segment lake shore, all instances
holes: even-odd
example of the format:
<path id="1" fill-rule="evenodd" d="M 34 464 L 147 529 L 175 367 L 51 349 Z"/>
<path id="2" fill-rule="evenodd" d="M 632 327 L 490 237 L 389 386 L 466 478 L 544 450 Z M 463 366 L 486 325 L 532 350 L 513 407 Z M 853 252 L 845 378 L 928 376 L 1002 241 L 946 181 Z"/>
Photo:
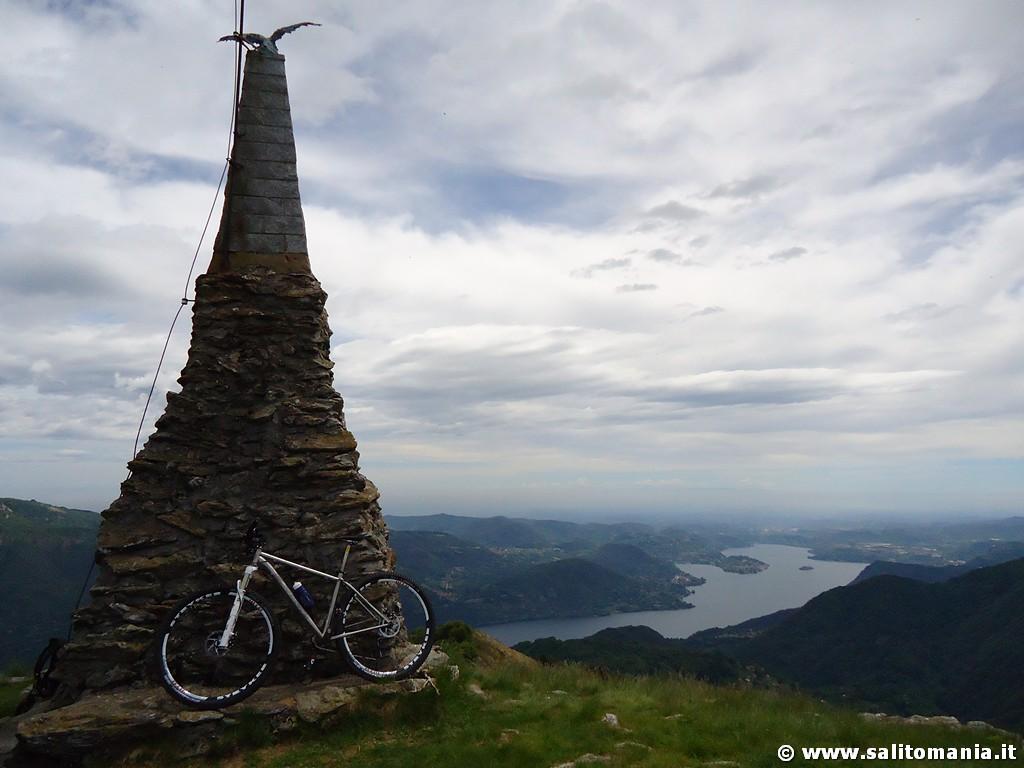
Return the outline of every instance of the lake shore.
<path id="1" fill-rule="evenodd" d="M 585 637 L 607 627 L 635 625 L 649 626 L 666 637 L 686 637 L 700 630 L 730 625 L 786 608 L 798 607 L 818 594 L 853 581 L 866 564 L 812 560 L 808 549 L 776 544 L 756 544 L 750 547 L 724 550 L 723 554 L 729 557 L 756 559 L 768 566 L 755 572 L 741 573 L 729 572 L 715 565 L 686 563 L 679 565 L 680 569 L 705 580 L 703 585 L 693 587 L 691 596 L 687 598 L 695 607 L 687 609 L 662 611 L 643 611 L 577 618 L 564 618 L 517 622 L 480 627 L 482 631 L 509 645 L 546 636 L 567 639 Z M 800 570 L 810 564 L 813 570 Z"/>

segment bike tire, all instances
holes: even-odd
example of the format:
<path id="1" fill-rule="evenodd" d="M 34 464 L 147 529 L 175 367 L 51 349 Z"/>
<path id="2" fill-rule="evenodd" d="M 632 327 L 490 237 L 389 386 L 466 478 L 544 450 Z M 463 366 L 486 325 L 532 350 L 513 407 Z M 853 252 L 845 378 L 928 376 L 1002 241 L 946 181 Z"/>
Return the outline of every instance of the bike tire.
<path id="1" fill-rule="evenodd" d="M 256 655 L 253 664 L 258 665 L 254 674 L 240 686 L 223 694 L 203 695 L 195 690 L 190 690 L 190 684 L 177 678 L 171 668 L 172 664 L 168 657 L 168 649 L 174 629 L 181 625 L 191 609 L 202 604 L 204 600 L 210 602 L 219 599 L 226 603 L 236 595 L 236 588 L 224 588 L 197 592 L 181 600 L 168 614 L 157 635 L 154 647 L 154 659 L 159 680 L 170 695 L 189 708 L 201 710 L 211 710 L 220 709 L 239 702 L 250 696 L 262 685 L 271 669 L 282 637 L 276 617 L 264 599 L 254 593 L 247 591 L 244 597 L 243 608 L 257 611 L 267 633 L 267 646 L 261 655 Z"/>
<path id="2" fill-rule="evenodd" d="M 389 584 L 407 591 L 416 600 L 411 600 L 417 625 L 413 631 L 423 633 L 422 639 L 417 643 L 413 641 L 402 647 L 412 649 L 394 669 L 384 668 L 386 663 L 376 664 L 358 648 L 358 641 L 349 636 L 336 639 L 338 649 L 354 673 L 363 678 L 375 682 L 396 681 L 406 679 L 416 673 L 425 662 L 434 643 L 436 621 L 431 603 L 425 591 L 409 578 L 393 572 L 379 572 L 371 575 L 359 581 L 355 591 L 373 603 L 371 596 L 374 590 Z M 353 628 L 358 620 L 359 612 L 367 613 L 353 592 L 343 608 L 336 613 L 334 631 L 339 634 Z M 377 635 L 384 637 L 383 632 L 378 631 Z M 408 634 L 408 627 L 402 630 Z"/>

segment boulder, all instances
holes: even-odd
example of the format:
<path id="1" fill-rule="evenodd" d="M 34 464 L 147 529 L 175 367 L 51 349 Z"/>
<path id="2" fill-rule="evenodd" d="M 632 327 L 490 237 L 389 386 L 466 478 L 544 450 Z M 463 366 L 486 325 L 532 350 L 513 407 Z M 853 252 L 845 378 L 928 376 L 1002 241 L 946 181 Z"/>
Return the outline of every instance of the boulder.
<path id="1" fill-rule="evenodd" d="M 99 753 L 114 758 L 125 755 L 140 744 L 161 741 L 180 754 L 197 755 L 206 753 L 235 722 L 241 713 L 264 718 L 272 730 L 290 730 L 298 720 L 310 724 L 326 724 L 333 718 L 358 706 L 363 692 L 379 695 L 406 695 L 419 693 L 433 687 L 425 676 L 375 685 L 355 676 L 343 676 L 310 683 L 266 686 L 239 704 L 218 711 L 203 711 L 184 708 L 161 688 L 145 686 L 86 692 L 76 703 L 46 711 L 30 713 L 17 723 L 18 753 L 28 759 L 49 758 L 75 762 L 87 754 Z M 447 657 L 438 652 L 434 665 L 447 665 Z M 437 695 L 434 688 L 426 695 Z"/>

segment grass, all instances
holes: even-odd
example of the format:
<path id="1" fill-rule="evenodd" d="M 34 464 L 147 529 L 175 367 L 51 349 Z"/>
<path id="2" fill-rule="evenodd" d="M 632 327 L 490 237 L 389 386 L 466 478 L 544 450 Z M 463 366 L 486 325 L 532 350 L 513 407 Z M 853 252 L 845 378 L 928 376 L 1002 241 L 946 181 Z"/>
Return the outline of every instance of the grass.
<path id="1" fill-rule="evenodd" d="M 29 682 L 20 682 L 16 683 L 6 682 L 0 682 L 0 717 L 6 717 L 14 714 L 16 708 L 20 701 L 25 690 L 29 686 Z"/>
<path id="2" fill-rule="evenodd" d="M 609 756 L 606 765 L 657 768 L 710 765 L 776 768 L 783 765 L 775 755 L 779 746 L 885 746 L 896 743 L 918 746 L 967 746 L 979 743 L 997 750 L 1007 737 L 992 732 L 864 721 L 856 712 L 832 707 L 805 696 L 777 691 L 717 687 L 687 679 L 607 677 L 578 666 L 527 667 L 506 662 L 487 669 L 466 668 L 456 681 L 445 675 L 439 680 L 440 697 L 426 691 L 415 696 L 385 699 L 368 690 L 358 709 L 326 729 L 301 729 L 270 745 L 262 734 L 245 747 L 246 737 L 236 741 L 243 750 L 232 755 L 196 761 L 195 766 L 219 765 L 229 768 L 404 768 L 412 764 L 439 766 L 546 767 L 570 761 L 587 753 Z M 614 713 L 622 726 L 617 730 L 601 721 L 605 713 Z M 899 766 L 941 765 L 926 761 L 898 761 Z M 865 764 L 834 760 L 829 765 Z M 971 766 L 972 761 L 956 761 L 959 766 Z M 791 765 L 807 764 L 799 756 Z"/>

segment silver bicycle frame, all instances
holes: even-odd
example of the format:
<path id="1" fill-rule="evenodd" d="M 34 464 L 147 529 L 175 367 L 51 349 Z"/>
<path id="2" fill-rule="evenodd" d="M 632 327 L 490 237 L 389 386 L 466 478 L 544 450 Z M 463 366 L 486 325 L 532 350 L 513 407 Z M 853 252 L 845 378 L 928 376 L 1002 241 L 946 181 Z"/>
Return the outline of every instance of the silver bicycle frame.
<path id="1" fill-rule="evenodd" d="M 317 640 L 334 640 L 382 628 L 387 625 L 388 619 L 374 605 L 364 598 L 352 584 L 344 578 L 344 572 L 351 548 L 350 544 L 345 550 L 340 572 L 335 576 L 257 549 L 251 565 L 246 567 L 243 577 L 236 583 L 236 597 L 220 640 L 219 645 L 223 648 L 227 647 L 233 635 L 245 592 L 253 574 L 261 567 L 265 569 L 309 626 Z M 309 573 L 335 583 L 330 603 L 321 628 L 310 614 L 298 601 L 271 561 Z M 364 607 L 376 617 L 379 623 L 352 631 L 329 635 L 330 625 L 342 584 L 346 587 Z"/>

